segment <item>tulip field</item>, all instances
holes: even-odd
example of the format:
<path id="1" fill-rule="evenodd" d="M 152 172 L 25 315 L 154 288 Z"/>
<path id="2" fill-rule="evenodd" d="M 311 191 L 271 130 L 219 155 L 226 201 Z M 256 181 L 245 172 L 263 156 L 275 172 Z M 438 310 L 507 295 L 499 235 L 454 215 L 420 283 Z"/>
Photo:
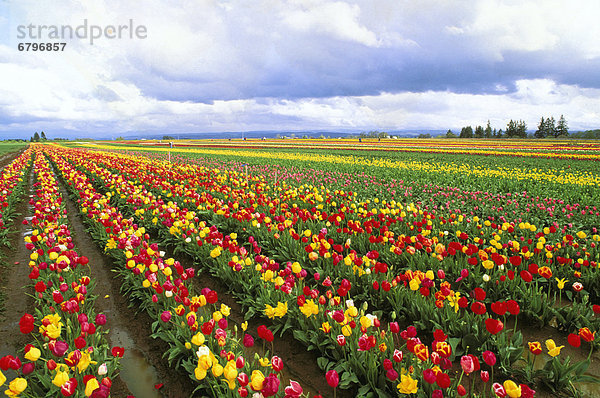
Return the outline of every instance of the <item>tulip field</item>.
<path id="1" fill-rule="evenodd" d="M 148 317 L 149 338 L 164 342 L 159 357 L 194 386 L 187 394 L 200 397 L 591 397 L 600 395 L 599 344 L 594 335 L 600 328 L 600 154 L 599 144 L 563 141 L 409 140 L 225 140 L 175 141 L 175 148 L 158 141 L 94 142 L 31 145 L 0 170 L 0 245 L 15 246 L 14 230 L 21 224 L 31 230 L 20 238 L 28 251 L 28 261 L 10 267 L 24 267 L 29 284 L 25 286 L 33 305 L 15 321 L 14 332 L 27 343 L 0 358 L 0 383 L 9 397 L 104 397 L 115 396 L 115 382 L 125 374 L 128 350 L 112 342 L 110 313 L 98 311 L 94 268 L 98 260 L 87 256 L 74 244 L 72 220 L 77 216 L 101 252 L 113 265 L 114 283 L 135 309 Z M 295 359 L 282 351 L 287 346 L 313 353 L 309 362 L 289 371 Z M 167 377 L 155 386 L 158 393 L 176 382 Z M 217 283 L 221 290 L 201 285 L 200 278 Z M 31 216 L 18 218 L 26 202 Z"/>

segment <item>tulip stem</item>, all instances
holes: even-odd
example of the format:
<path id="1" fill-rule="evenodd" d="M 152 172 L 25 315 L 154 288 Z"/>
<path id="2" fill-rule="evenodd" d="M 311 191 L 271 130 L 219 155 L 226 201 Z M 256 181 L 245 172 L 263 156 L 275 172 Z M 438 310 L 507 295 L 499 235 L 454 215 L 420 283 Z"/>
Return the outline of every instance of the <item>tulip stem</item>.
<path id="1" fill-rule="evenodd" d="M 473 376 L 471 379 L 471 383 L 469 392 L 469 396 L 471 397 L 473 396 L 474 386 L 475 377 Z"/>

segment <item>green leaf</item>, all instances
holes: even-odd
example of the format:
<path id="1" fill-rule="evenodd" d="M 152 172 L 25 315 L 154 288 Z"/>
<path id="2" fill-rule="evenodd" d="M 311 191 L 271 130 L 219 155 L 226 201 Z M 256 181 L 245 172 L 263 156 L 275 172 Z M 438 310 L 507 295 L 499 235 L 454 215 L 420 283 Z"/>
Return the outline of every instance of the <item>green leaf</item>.
<path id="1" fill-rule="evenodd" d="M 327 368 L 330 362 L 327 358 L 323 357 L 319 357 L 317 360 L 317 364 L 321 370 L 327 370 Z"/>

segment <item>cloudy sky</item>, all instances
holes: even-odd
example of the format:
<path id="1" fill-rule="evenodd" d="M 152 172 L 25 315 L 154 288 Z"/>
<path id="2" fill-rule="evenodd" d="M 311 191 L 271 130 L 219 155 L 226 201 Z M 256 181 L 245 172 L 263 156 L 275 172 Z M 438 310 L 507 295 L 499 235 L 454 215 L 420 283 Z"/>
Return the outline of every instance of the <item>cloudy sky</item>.
<path id="1" fill-rule="evenodd" d="M 109 137 L 135 132 L 158 133 L 320 129 L 339 130 L 453 129 L 490 122 L 493 127 L 504 128 L 509 119 L 522 119 L 534 130 L 541 116 L 565 116 L 571 130 L 600 128 L 600 0 L 376 0 L 340 1 L 318 0 L 182 0 L 109 1 L 105 0 L 0 0 L 0 137 L 43 130 L 51 137 L 99 134 Z M 63 52 L 17 51 L 20 42 L 67 42 Z M 88 36 L 59 39 L 48 37 L 53 26 L 59 29 L 65 24 Z M 90 44 L 91 24 L 104 32 Z M 119 25 L 129 25 L 121 31 L 122 37 L 108 38 L 105 33 L 116 35 Z M 130 26 L 145 34 L 129 37 Z"/>

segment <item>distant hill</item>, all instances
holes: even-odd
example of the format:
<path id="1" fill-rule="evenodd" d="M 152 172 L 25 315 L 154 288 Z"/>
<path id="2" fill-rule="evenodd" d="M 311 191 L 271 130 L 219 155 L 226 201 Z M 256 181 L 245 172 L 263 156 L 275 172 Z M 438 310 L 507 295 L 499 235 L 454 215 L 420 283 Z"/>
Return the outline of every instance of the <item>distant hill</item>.
<path id="1" fill-rule="evenodd" d="M 141 133 L 121 134 L 124 139 L 162 139 L 163 136 L 168 135 L 178 139 L 208 139 L 251 138 L 253 139 L 265 137 L 267 138 L 284 137 L 292 138 L 290 137 L 301 138 L 305 136 L 312 138 L 317 138 L 322 136 L 326 138 L 353 137 L 358 137 L 363 130 L 339 131 L 320 130 L 304 131 L 296 131 L 283 130 L 279 131 L 258 131 L 236 132 L 213 132 L 191 133 L 177 133 L 145 134 Z M 445 134 L 446 130 L 380 130 L 387 132 L 390 136 L 409 137 L 416 137 L 420 134 L 429 134 L 434 137 L 441 134 Z"/>

